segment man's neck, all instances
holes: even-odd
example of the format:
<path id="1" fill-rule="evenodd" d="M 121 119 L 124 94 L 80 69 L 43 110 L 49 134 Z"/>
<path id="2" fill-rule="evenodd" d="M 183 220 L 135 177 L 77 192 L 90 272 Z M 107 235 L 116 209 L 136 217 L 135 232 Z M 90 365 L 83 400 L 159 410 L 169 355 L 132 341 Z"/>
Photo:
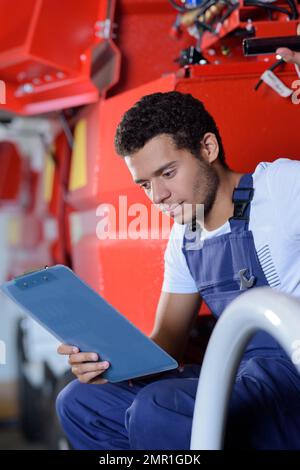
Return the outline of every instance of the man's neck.
<path id="1" fill-rule="evenodd" d="M 237 173 L 221 167 L 217 169 L 219 175 L 220 183 L 217 192 L 216 198 L 212 208 L 208 215 L 204 219 L 204 225 L 205 229 L 210 231 L 215 230 L 225 224 L 228 219 L 233 216 L 234 206 L 232 199 L 233 190 L 238 186 L 240 179 L 243 175 L 242 173 Z"/>

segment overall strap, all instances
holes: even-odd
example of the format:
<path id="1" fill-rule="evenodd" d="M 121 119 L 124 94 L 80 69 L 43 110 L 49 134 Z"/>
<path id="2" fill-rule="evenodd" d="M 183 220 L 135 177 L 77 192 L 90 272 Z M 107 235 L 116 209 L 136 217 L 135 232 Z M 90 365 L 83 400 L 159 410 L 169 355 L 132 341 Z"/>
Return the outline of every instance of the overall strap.
<path id="1" fill-rule="evenodd" d="M 233 193 L 232 200 L 234 204 L 234 215 L 229 220 L 232 232 L 235 231 L 248 230 L 250 210 L 251 206 L 251 202 L 254 193 L 252 173 L 242 175 L 238 187 L 234 189 Z"/>

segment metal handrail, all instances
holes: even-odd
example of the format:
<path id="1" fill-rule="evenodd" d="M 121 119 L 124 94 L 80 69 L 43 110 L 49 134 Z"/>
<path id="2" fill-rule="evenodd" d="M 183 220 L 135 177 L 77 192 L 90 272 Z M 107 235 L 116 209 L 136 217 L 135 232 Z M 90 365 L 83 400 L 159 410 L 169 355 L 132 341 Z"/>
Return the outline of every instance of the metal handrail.
<path id="1" fill-rule="evenodd" d="M 238 368 L 243 354 L 250 339 L 258 330 L 263 330 L 275 338 L 292 360 L 300 374 L 300 301 L 290 296 L 273 290 L 268 287 L 262 287 L 243 293 L 228 306 L 217 323 L 211 336 L 205 355 L 200 375 L 195 404 L 192 428 L 191 445 L 191 450 L 220 450 L 223 446 L 228 404 Z"/>

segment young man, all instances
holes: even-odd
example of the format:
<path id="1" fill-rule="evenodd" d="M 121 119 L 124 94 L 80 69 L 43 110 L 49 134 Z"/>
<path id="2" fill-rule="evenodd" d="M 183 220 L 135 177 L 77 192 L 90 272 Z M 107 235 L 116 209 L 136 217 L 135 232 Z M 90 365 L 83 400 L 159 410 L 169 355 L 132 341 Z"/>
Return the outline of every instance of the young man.
<path id="1" fill-rule="evenodd" d="M 175 220 L 165 255 L 165 276 L 151 338 L 178 360 L 182 356 L 192 324 L 203 298 L 217 318 L 234 298 L 251 288 L 267 285 L 300 298 L 300 162 L 283 159 L 258 165 L 253 174 L 242 175 L 227 168 L 221 137 L 214 120 L 201 103 L 190 95 L 171 92 L 146 95 L 126 113 L 118 127 L 115 140 L 116 150 L 124 159 L 134 181 L 143 189 L 154 204 Z M 57 398 L 57 410 L 65 431 L 75 449 L 189 449 L 194 403 L 200 369 L 198 365 L 186 365 L 183 371 L 177 370 L 153 377 L 115 384 L 108 383 L 100 377 L 105 367 L 93 353 L 81 353 L 66 345 L 61 345 L 58 352 L 69 355 L 73 373 L 80 379 L 68 385 Z M 280 346 L 268 335 L 261 332 L 254 337 L 248 346 L 238 371 L 230 404 L 226 438 L 226 447 L 260 449 L 300 449 L 300 377 Z M 202 227 L 195 223 L 198 204 L 204 204 L 204 223 Z M 183 207 L 193 208 L 183 212 Z M 197 244 L 192 243 L 196 236 Z"/>

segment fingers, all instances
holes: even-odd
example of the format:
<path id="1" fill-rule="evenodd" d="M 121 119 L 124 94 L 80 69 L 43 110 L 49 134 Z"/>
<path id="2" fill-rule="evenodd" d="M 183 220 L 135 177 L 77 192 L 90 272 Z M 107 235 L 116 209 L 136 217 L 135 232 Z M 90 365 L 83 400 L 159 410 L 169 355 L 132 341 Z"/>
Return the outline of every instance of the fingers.
<path id="1" fill-rule="evenodd" d="M 72 354 L 80 352 L 79 351 L 79 349 L 77 347 L 65 344 L 61 344 L 57 349 L 57 352 L 60 354 L 64 355 L 68 355 Z"/>
<path id="2" fill-rule="evenodd" d="M 85 374 L 91 372 L 97 372 L 97 374 L 104 372 L 109 366 L 107 362 L 101 362 L 103 363 L 96 362 L 98 363 L 88 363 L 80 364 L 80 363 L 72 365 L 72 370 L 73 374 L 77 376 Z"/>
<path id="3" fill-rule="evenodd" d="M 105 361 L 101 362 L 95 361 L 95 358 L 99 356 L 94 353 L 78 353 L 70 356 L 69 361 L 71 368 L 72 372 L 78 379 L 82 383 L 105 383 L 108 381 L 105 379 L 99 379 L 99 376 L 107 370 L 110 365 L 109 362 Z M 86 362 L 93 360 L 94 358 L 94 362 Z M 97 378 L 97 380 L 93 379 Z"/>
<path id="4" fill-rule="evenodd" d="M 99 375 L 100 375 L 110 366 L 106 361 L 101 363 L 91 363 L 77 364 L 72 366 L 72 372 L 78 379 L 82 383 L 105 383 L 108 381 L 105 379 L 99 379 Z M 97 378 L 97 380 L 93 379 Z"/>
<path id="5" fill-rule="evenodd" d="M 296 52 L 291 50 L 287 48 L 279 48 L 276 50 L 276 54 L 281 56 L 284 61 L 288 63 L 293 63 L 299 65 L 300 65 L 300 52 Z"/>
<path id="6" fill-rule="evenodd" d="M 71 365 L 77 363 L 87 362 L 98 361 L 99 359 L 99 357 L 97 353 L 85 352 L 79 352 L 76 354 L 70 354 L 69 363 Z"/>
<path id="7" fill-rule="evenodd" d="M 64 355 L 68 355 L 70 356 L 69 361 L 70 364 L 75 363 L 81 362 L 98 361 L 99 357 L 97 353 L 85 352 L 80 353 L 77 347 L 65 344 L 61 344 L 57 349 L 57 353 Z"/>
<path id="8" fill-rule="evenodd" d="M 99 354 L 92 352 L 79 352 L 79 348 L 74 346 L 65 344 L 61 344 L 57 349 L 57 353 L 70 356 L 68 361 L 71 366 L 72 373 L 76 376 L 81 383 L 105 384 L 109 381 L 98 377 L 110 366 L 109 362 L 105 361 L 99 362 Z"/>

